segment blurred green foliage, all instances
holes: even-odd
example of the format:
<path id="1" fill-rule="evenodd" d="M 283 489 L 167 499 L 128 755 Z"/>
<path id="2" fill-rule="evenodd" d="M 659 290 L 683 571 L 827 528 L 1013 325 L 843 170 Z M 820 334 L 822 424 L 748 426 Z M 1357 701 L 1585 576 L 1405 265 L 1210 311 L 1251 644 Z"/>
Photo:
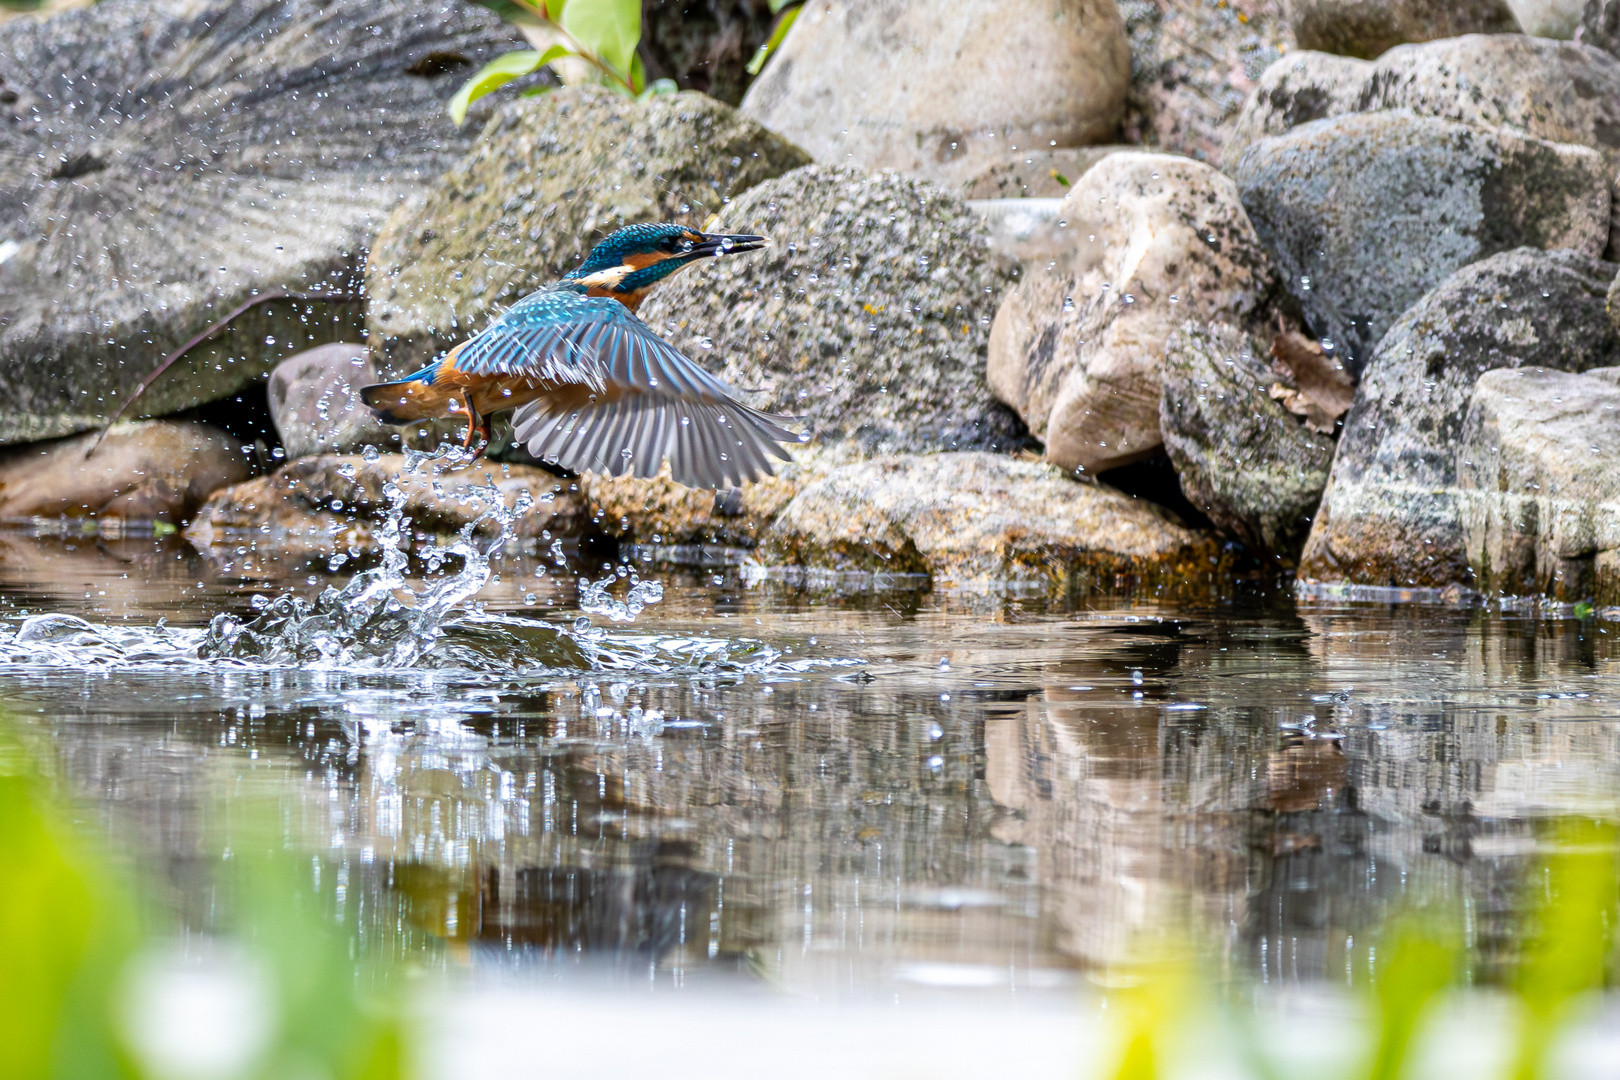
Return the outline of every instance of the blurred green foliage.
<path id="1" fill-rule="evenodd" d="M 98 847 L 73 833 L 57 794 L 7 722 L 0 718 L 0 1048 L 0 1076 L 7 1080 L 152 1080 L 127 1028 L 133 960 L 174 951 L 172 943 L 152 931 L 139 890 Z M 246 1080 L 318 1075 L 336 1080 L 397 1080 L 405 1071 L 399 1004 L 388 970 L 351 959 L 349 937 L 327 916 L 323 898 L 307 881 L 307 870 L 268 836 L 237 836 L 219 879 L 234 936 L 265 984 L 270 1042 L 241 1075 Z M 276 822 L 271 812 L 257 818 Z"/>

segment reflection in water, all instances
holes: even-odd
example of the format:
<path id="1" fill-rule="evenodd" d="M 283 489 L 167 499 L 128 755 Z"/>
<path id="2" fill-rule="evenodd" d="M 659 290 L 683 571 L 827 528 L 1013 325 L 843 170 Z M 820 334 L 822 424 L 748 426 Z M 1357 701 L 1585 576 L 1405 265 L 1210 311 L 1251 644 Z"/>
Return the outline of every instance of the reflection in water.
<path id="1" fill-rule="evenodd" d="M 573 629 L 574 611 L 532 615 L 523 558 L 496 560 L 489 610 L 451 625 L 427 670 L 323 670 L 185 661 L 45 667 L 18 633 L 21 609 L 83 616 L 93 635 L 152 634 L 161 613 L 191 645 L 221 607 L 250 612 L 236 584 L 207 578 L 180 553 L 147 547 L 186 572 L 148 575 L 121 611 L 96 586 L 130 565 L 12 539 L 3 565 L 38 567 L 13 578 L 0 618 L 6 699 L 53 737 L 60 770 L 121 848 L 169 889 L 180 922 L 208 929 L 210 867 L 246 820 L 273 821 L 285 842 L 306 853 L 335 914 L 360 940 L 482 968 L 611 974 L 668 986 L 704 976 L 752 979 L 833 997 L 959 986 L 1021 990 L 1059 985 L 1129 958 L 1147 935 L 1189 937 L 1227 975 L 1284 984 L 1343 981 L 1366 965 L 1369 933 L 1391 910 L 1427 902 L 1461 902 L 1481 976 L 1511 958 L 1511 930 L 1524 905 L 1516 884 L 1551 815 L 1616 810 L 1620 770 L 1612 625 L 1447 609 L 1269 605 L 1172 612 L 1125 604 L 1098 611 L 1045 611 L 1030 602 L 892 594 L 834 597 L 743 585 L 733 574 L 666 578 L 664 599 L 626 628 Z M 574 651 L 543 657 L 539 634 Z M 88 583 L 49 592 L 50 577 Z"/>

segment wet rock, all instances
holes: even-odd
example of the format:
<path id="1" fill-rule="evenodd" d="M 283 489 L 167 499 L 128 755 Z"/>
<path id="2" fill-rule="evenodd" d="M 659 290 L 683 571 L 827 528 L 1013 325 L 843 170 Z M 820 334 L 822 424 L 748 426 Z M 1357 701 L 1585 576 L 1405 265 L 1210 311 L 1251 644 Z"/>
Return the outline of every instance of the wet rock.
<path id="1" fill-rule="evenodd" d="M 802 151 L 729 107 L 691 91 L 636 102 L 602 88 L 577 86 L 539 97 L 507 102 L 485 130 L 475 150 L 444 175 L 423 199 L 400 207 L 386 222 L 370 254 L 366 272 L 370 337 L 385 371 L 404 375 L 484 326 L 490 317 L 523 295 L 567 272 L 602 234 L 630 222 L 670 220 L 699 225 L 746 189 L 809 161 Z"/>
<path id="2" fill-rule="evenodd" d="M 747 92 L 742 111 L 799 143 L 822 165 L 898 169 L 956 186 L 1012 151 L 1088 145 L 1110 140 L 1117 126 L 1130 73 L 1131 53 L 1113 0 L 809 0 L 780 50 Z"/>
<path id="3" fill-rule="evenodd" d="M 0 248 L 10 253 L 0 264 L 0 444 L 59 436 L 96 427 L 124 401 L 159 360 L 243 301 L 282 289 L 304 294 L 352 291 L 360 254 L 398 201 L 446 168 L 472 141 L 475 128 L 458 132 L 443 111 L 459 76 L 523 40 L 485 9 L 453 0 L 208 0 L 112 0 L 45 20 L 17 19 L 0 26 L 0 63 L 7 84 L 0 96 Z M 160 416 L 237 393 L 293 350 L 358 331 L 354 303 L 284 301 L 255 308 L 228 333 L 197 347 L 147 392 L 137 412 Z"/>
<path id="4" fill-rule="evenodd" d="M 1287 0 L 1288 19 L 1300 48 L 1368 59 L 1375 58 L 1396 45 L 1474 34 L 1521 33 L 1519 22 L 1507 0 Z"/>
<path id="5" fill-rule="evenodd" d="M 1348 370 L 1357 373 L 1394 319 L 1452 272 L 1491 254 L 1521 246 L 1573 249 L 1594 257 L 1602 254 L 1608 239 L 1611 177 L 1602 155 L 1592 149 L 1391 111 L 1348 115 L 1311 123 L 1253 144 L 1235 169 L 1244 205 L 1315 332 L 1332 345 Z"/>
<path id="6" fill-rule="evenodd" d="M 747 63 L 771 35 L 775 22 L 770 5 L 760 0 L 644 0 L 642 7 L 642 36 L 637 52 L 645 64 L 647 79 L 672 78 L 682 90 L 696 90 L 732 106 L 739 104 L 748 85 Z"/>
<path id="7" fill-rule="evenodd" d="M 1366 367 L 1353 408 L 1345 422 L 1323 500 L 1300 561 L 1302 581 L 1444 588 L 1472 583 L 1460 516 L 1455 453 L 1476 380 L 1487 370 L 1533 366 L 1576 372 L 1620 363 L 1620 338 L 1604 313 L 1604 294 L 1619 267 L 1575 252 L 1521 249 L 1494 256 L 1458 271 L 1397 319 Z"/>
<path id="8" fill-rule="evenodd" d="M 962 199 L 930 183 L 895 173 L 873 175 L 811 165 L 753 188 L 724 208 L 715 228 L 770 235 L 770 247 L 742 258 L 716 260 L 684 272 L 650 296 L 640 311 L 646 323 L 729 382 L 754 407 L 802 417 L 817 444 L 859 453 L 956 449 L 1017 449 L 1026 439 L 1017 418 L 992 398 L 984 380 L 984 356 L 995 306 L 1010 280 L 992 259 L 983 228 Z"/>
<path id="9" fill-rule="evenodd" d="M 900 455 L 846 465 L 809 484 L 787 505 L 767 534 L 758 559 L 766 566 L 895 574 L 928 574 L 934 588 L 978 588 L 1030 584 L 1051 591 L 1114 588 L 1127 583 L 1150 589 L 1173 583 L 1206 584 L 1220 561 L 1214 541 L 1173 521 L 1154 505 L 1101 487 L 1070 481 L 1056 468 L 1000 455 L 962 452 L 931 455 Z"/>
<path id="10" fill-rule="evenodd" d="M 1012 154 L 1002 160 L 987 165 L 963 186 L 963 196 L 970 200 L 1038 198 L 1061 198 L 1067 195 L 1074 182 L 1093 166 L 1111 154 L 1134 150 L 1128 144 L 1090 147 L 1038 149 Z"/>
<path id="11" fill-rule="evenodd" d="M 85 456 L 98 437 L 95 433 L 14 447 L 0 453 L 0 522 L 17 522 L 57 516 L 115 519 L 127 522 L 184 521 L 213 491 L 249 478 L 253 469 L 243 445 L 217 429 L 194 421 L 169 421 L 116 424 L 91 456 Z"/>
<path id="12" fill-rule="evenodd" d="M 525 490 L 533 496 L 535 507 L 519 519 L 513 531 L 519 539 L 549 541 L 554 537 L 576 537 L 587 531 L 588 521 L 575 484 L 533 467 L 480 461 L 463 469 L 425 467 L 412 472 L 404 454 L 381 454 L 370 460 L 364 455 L 325 455 L 294 460 L 276 472 L 217 492 L 198 512 L 184 536 L 198 550 L 237 550 L 237 554 L 292 561 L 367 551 L 373 546 L 372 527 L 387 511 L 386 485 L 396 483 L 405 494 L 404 510 L 414 537 L 453 535 L 472 522 L 477 535 L 498 535 L 500 526 L 487 514 L 497 497 L 509 508 Z"/>
<path id="13" fill-rule="evenodd" d="M 1270 396 L 1280 378 L 1247 334 L 1224 324 L 1187 323 L 1170 338 L 1164 359 L 1160 421 L 1164 442 L 1186 497 L 1218 527 L 1255 550 L 1290 565 L 1297 556 L 1326 483 L 1334 449 L 1333 438 L 1310 429 Z"/>
<path id="14" fill-rule="evenodd" d="M 1165 155 L 1132 153 L 1113 155 L 1082 176 L 1059 213 L 1067 221 L 1068 253 L 1052 265 L 1029 269 L 998 311 L 989 342 L 988 381 L 996 396 L 1014 408 L 1046 446 L 1046 458 L 1066 468 L 1098 472 L 1147 457 L 1159 447 L 1160 373 L 1166 340 L 1188 319 L 1228 321 L 1236 325 L 1267 317 L 1276 285 L 1270 266 L 1231 180 L 1198 161 Z"/>
<path id="15" fill-rule="evenodd" d="M 1615 382 L 1620 369 L 1600 369 L 1608 378 L 1536 368 L 1488 371 L 1477 381 L 1456 448 L 1455 461 L 1467 558 L 1482 591 L 1510 595 L 1545 594 L 1564 601 L 1595 599 L 1600 605 L 1620 604 L 1620 386 Z"/>
<path id="16" fill-rule="evenodd" d="M 1313 53 L 1286 56 L 1266 70 L 1237 123 L 1223 161 L 1234 166 L 1254 140 L 1312 120 L 1354 112 L 1406 109 L 1416 114 L 1487 128 L 1506 127 L 1537 138 L 1592 147 L 1611 155 L 1620 150 L 1620 60 L 1598 48 L 1522 35 L 1469 35 L 1395 48 L 1371 63 Z"/>
<path id="17" fill-rule="evenodd" d="M 666 466 L 656 478 L 614 477 L 591 473 L 582 474 L 578 482 L 591 518 L 600 530 L 622 542 L 641 545 L 647 553 L 664 562 L 701 563 L 713 558 L 712 548 L 746 549 L 755 547 L 764 532 L 808 480 L 826 473 L 824 465 L 796 463 L 780 465 L 776 474 L 761 481 L 718 492 L 685 487 L 672 481 Z M 814 456 L 796 451 L 801 458 Z"/>
<path id="18" fill-rule="evenodd" d="M 399 446 L 401 429 L 379 423 L 357 395 L 360 387 L 378 380 L 365 345 L 335 343 L 304 351 L 280 363 L 270 374 L 268 395 L 272 421 L 289 459 L 325 453 L 347 453 L 369 445 L 382 448 Z"/>
<path id="19" fill-rule="evenodd" d="M 1240 4 L 1211 3 L 1206 0 L 1118 0 L 1131 45 L 1132 71 L 1122 130 L 1125 141 L 1217 163 L 1244 104 L 1260 76 L 1286 52 L 1291 54 L 1295 45 L 1279 0 L 1247 0 Z"/>

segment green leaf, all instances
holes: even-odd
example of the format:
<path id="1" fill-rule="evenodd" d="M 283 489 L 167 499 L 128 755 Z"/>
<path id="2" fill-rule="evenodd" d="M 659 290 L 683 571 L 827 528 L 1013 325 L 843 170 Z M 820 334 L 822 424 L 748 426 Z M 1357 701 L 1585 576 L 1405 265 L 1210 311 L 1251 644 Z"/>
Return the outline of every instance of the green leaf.
<path id="1" fill-rule="evenodd" d="M 768 5 L 770 11 L 773 15 L 778 14 L 785 8 L 800 2 L 800 0 L 769 0 Z"/>
<path id="2" fill-rule="evenodd" d="M 780 17 L 770 38 L 759 49 L 745 68 L 750 75 L 758 75 L 771 54 L 780 47 L 788 32 L 802 10 L 802 6 L 792 8 Z"/>
<path id="3" fill-rule="evenodd" d="M 544 54 L 534 50 L 521 50 L 507 53 L 491 61 L 470 77 L 449 101 L 447 108 L 452 119 L 459 126 L 464 122 L 468 110 L 473 102 L 511 81 L 532 73 L 552 61 L 572 54 L 568 48 L 559 45 L 550 47 Z"/>
<path id="4" fill-rule="evenodd" d="M 570 0 L 563 8 L 559 21 L 565 31 L 582 46 L 590 51 L 626 82 L 630 81 L 637 43 L 641 35 L 641 0 Z"/>

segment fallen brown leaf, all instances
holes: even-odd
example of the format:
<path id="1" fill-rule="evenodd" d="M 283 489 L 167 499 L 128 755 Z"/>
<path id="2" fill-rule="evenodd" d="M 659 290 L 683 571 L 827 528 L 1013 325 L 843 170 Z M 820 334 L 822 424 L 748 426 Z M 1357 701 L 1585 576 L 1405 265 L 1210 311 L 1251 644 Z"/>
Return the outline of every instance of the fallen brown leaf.
<path id="1" fill-rule="evenodd" d="M 1290 413 L 1305 418 L 1306 424 L 1311 430 L 1324 435 L 1331 435 L 1335 432 L 1337 416 L 1331 414 L 1314 400 L 1299 390 L 1278 383 L 1273 385 L 1269 393 L 1272 399 L 1279 401 Z"/>
<path id="2" fill-rule="evenodd" d="M 1319 406 L 1333 421 L 1347 413 L 1354 399 L 1354 382 L 1342 368 L 1322 350 L 1319 344 L 1296 331 L 1284 330 L 1273 338 L 1270 355 L 1288 370 L 1300 392 Z"/>

